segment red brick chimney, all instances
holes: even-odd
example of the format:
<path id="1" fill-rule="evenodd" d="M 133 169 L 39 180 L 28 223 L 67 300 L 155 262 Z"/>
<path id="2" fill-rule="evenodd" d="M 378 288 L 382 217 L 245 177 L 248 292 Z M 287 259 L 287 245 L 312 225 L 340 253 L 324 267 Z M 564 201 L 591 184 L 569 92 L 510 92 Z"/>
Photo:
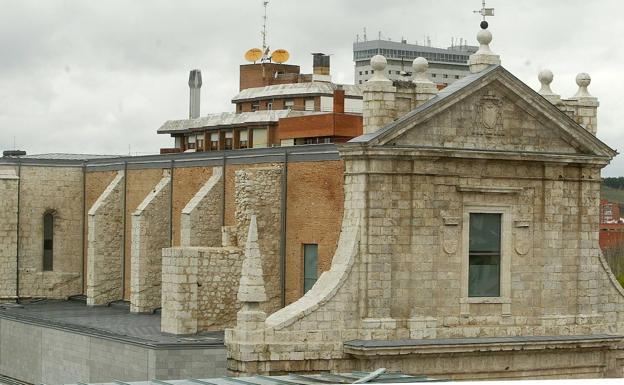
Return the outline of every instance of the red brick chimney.
<path id="1" fill-rule="evenodd" d="M 336 113 L 344 113 L 345 111 L 345 91 L 342 89 L 336 89 L 335 91 L 334 89 L 333 100 L 333 112 Z"/>

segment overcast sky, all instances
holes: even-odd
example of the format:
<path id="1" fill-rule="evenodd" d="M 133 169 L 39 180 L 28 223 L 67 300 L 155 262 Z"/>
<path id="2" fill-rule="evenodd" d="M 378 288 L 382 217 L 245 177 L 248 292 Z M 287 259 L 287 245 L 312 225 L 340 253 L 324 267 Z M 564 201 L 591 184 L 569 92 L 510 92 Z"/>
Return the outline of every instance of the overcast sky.
<path id="1" fill-rule="evenodd" d="M 0 0 L 0 149 L 12 148 L 14 139 L 17 147 L 32 153 L 65 152 L 120 154 L 157 153 L 160 147 L 171 147 L 172 141 L 167 135 L 157 135 L 156 130 L 165 120 L 186 118 L 188 114 L 188 71 L 196 67 L 202 70 L 203 80 L 201 114 L 233 110 L 230 100 L 238 92 L 238 67 L 246 50 L 261 45 L 262 0 L 44 0 Z M 487 6 L 496 8 L 496 16 L 489 21 L 493 36 L 492 49 L 500 55 L 504 66 L 534 89 L 538 89 L 537 73 L 542 67 L 554 71 L 553 90 L 566 98 L 576 93 L 575 77 L 578 72 L 587 72 L 593 77 L 589 91 L 600 99 L 598 137 L 615 149 L 624 150 L 624 132 L 618 123 L 624 121 L 623 43 L 617 39 L 624 37 L 624 22 L 608 15 L 622 15 L 624 4 L 621 0 L 490 0 Z M 367 27 L 369 40 L 381 32 L 384 38 L 422 42 L 425 35 L 430 36 L 433 46 L 448 47 L 452 38 L 463 38 L 474 44 L 480 18 L 471 12 L 481 6 L 480 0 L 400 0 L 382 1 L 360 0 L 270 0 L 268 41 L 272 49 L 283 48 L 291 52 L 290 63 L 302 65 L 302 72 L 311 72 L 311 52 L 332 53 L 332 75 L 335 82 L 353 83 L 352 42 Z M 624 154 L 603 171 L 604 176 L 624 175 Z"/>

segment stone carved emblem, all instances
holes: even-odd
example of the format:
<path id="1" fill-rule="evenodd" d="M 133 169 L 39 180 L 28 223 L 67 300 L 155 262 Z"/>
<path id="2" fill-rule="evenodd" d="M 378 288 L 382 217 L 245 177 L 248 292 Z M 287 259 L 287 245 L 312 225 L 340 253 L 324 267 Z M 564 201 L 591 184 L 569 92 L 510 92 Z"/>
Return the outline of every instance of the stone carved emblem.
<path id="1" fill-rule="evenodd" d="M 453 254 L 457 252 L 459 243 L 459 218 L 455 217 L 444 217 L 443 240 L 443 249 L 445 253 L 449 254 Z"/>
<path id="2" fill-rule="evenodd" d="M 514 248 L 516 252 L 520 255 L 526 255 L 530 250 L 531 246 L 531 242 L 530 221 L 514 221 Z"/>
<path id="3" fill-rule="evenodd" d="M 503 130 L 503 122 L 502 111 L 503 103 L 502 99 L 491 92 L 489 92 L 482 96 L 476 107 L 476 112 L 474 117 L 473 126 L 474 133 L 478 135 L 487 135 L 500 136 L 504 135 Z"/>

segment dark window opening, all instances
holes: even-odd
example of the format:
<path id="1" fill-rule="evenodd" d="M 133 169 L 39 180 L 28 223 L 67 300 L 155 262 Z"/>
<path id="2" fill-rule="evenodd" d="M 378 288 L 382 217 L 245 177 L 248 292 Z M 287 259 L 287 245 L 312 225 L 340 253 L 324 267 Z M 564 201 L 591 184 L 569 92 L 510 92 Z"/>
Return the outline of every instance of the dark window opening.
<path id="1" fill-rule="evenodd" d="M 54 237 L 54 215 L 51 213 L 45 213 L 43 220 L 43 236 L 43 271 L 53 271 L 53 259 Z"/>

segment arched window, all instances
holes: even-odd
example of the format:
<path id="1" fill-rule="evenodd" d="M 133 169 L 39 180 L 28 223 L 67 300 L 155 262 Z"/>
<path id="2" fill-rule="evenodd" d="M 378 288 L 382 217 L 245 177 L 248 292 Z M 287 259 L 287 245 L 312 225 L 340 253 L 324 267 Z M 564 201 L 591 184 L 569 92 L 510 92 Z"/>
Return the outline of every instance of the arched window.
<path id="1" fill-rule="evenodd" d="M 53 271 L 53 259 L 54 237 L 54 214 L 51 212 L 49 212 L 45 214 L 44 213 L 43 224 L 43 271 Z"/>

